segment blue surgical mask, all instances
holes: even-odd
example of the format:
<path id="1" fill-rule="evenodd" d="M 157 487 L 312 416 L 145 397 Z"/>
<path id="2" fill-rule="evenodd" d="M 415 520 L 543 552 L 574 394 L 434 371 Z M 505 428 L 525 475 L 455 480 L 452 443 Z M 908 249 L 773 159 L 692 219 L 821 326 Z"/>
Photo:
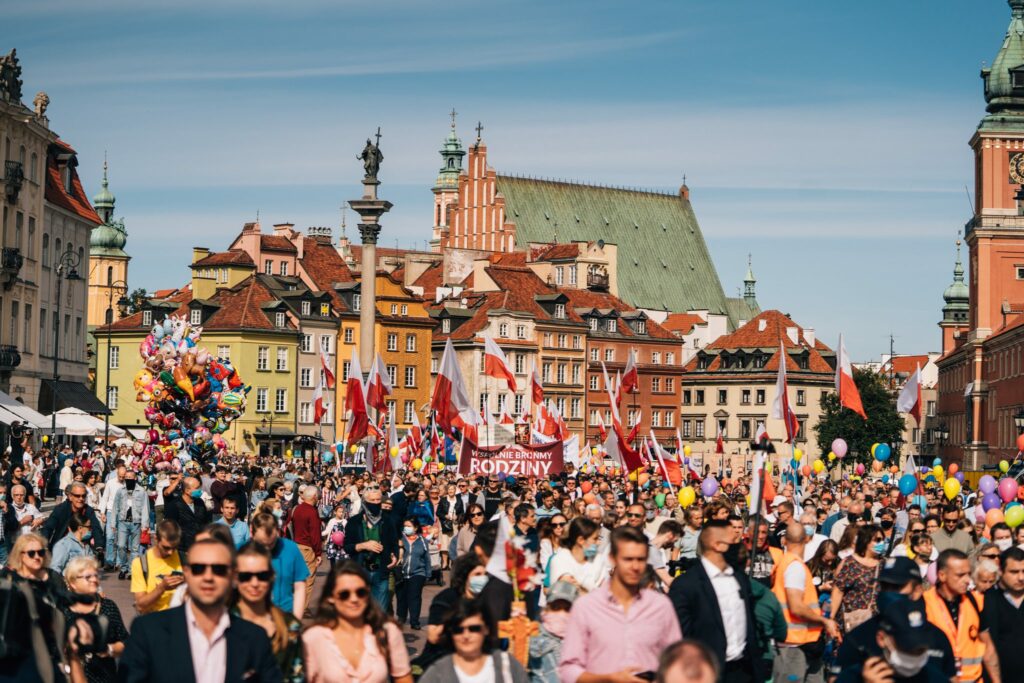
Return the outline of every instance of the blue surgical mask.
<path id="1" fill-rule="evenodd" d="M 87 531 L 82 535 L 81 540 L 83 542 L 87 542 L 92 538 L 92 534 L 91 531 Z"/>
<path id="2" fill-rule="evenodd" d="M 470 592 L 474 595 L 479 595 L 487 584 L 489 580 L 489 575 L 485 574 L 481 575 L 475 575 L 469 578 L 468 585 Z"/>
<path id="3" fill-rule="evenodd" d="M 815 535 L 815 525 L 804 525 L 805 534 L 809 539 Z"/>
<path id="4" fill-rule="evenodd" d="M 590 560 L 594 559 L 598 555 L 599 549 L 598 544 L 593 544 L 584 548 L 583 552 L 585 559 Z"/>
<path id="5" fill-rule="evenodd" d="M 202 496 L 202 491 L 201 489 L 197 489 L 192 491 L 190 495 L 194 499 L 200 499 Z"/>
<path id="6" fill-rule="evenodd" d="M 403 527 L 403 533 L 407 536 L 411 536 L 415 535 L 415 528 L 410 526 L 407 526 Z"/>
<path id="7" fill-rule="evenodd" d="M 272 511 L 272 513 L 278 520 L 282 519 L 283 515 L 283 511 L 279 509 L 276 509 Z"/>
<path id="8" fill-rule="evenodd" d="M 886 551 L 888 545 L 884 542 L 879 542 L 873 545 L 873 549 L 876 554 L 882 556 Z"/>

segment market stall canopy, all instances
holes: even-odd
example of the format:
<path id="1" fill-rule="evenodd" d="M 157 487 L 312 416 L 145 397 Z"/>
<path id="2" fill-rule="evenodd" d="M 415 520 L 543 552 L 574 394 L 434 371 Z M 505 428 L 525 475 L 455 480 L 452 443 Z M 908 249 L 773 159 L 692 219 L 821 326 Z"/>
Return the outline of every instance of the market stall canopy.
<path id="1" fill-rule="evenodd" d="M 105 428 L 104 421 L 76 408 L 66 408 L 55 413 L 58 427 L 63 427 L 66 435 L 73 436 L 87 436 L 92 437 L 103 436 Z M 118 438 L 126 436 L 125 430 L 113 425 L 109 425 L 109 434 Z M 50 416 L 47 420 L 48 421 L 54 416 Z"/>
<path id="2" fill-rule="evenodd" d="M 35 429 L 49 429 L 51 422 L 40 413 L 32 409 L 3 392 L 0 392 L 0 422 L 8 425 L 15 420 L 28 424 Z"/>
<path id="3" fill-rule="evenodd" d="M 63 408 L 75 408 L 88 414 L 111 414 L 110 409 L 82 383 L 62 380 L 43 379 L 41 383 L 39 405 L 41 410 L 54 411 L 60 412 Z"/>

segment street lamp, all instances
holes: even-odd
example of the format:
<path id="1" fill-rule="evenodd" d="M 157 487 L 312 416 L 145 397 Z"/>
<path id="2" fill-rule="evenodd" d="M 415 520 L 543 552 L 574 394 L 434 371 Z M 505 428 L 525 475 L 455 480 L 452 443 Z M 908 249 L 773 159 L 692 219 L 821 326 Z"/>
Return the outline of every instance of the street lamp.
<path id="1" fill-rule="evenodd" d="M 63 280 L 75 281 L 80 279 L 77 270 L 80 260 L 78 255 L 70 250 L 63 253 L 57 261 L 55 272 L 56 278 L 56 317 L 54 323 L 53 363 L 51 401 L 52 414 L 51 419 L 51 442 L 55 448 L 54 440 L 56 428 L 56 401 L 57 383 L 59 379 L 59 355 L 61 291 Z"/>
<path id="2" fill-rule="evenodd" d="M 108 305 L 105 311 L 105 321 L 107 329 L 107 341 L 105 397 L 104 403 L 107 407 L 107 411 L 104 416 L 104 443 L 105 447 L 109 438 L 109 421 L 110 415 L 109 400 L 111 352 L 113 315 L 113 295 L 115 291 L 122 292 L 117 302 L 119 312 L 123 317 L 128 307 L 129 301 L 126 296 L 128 289 L 127 283 L 122 280 L 107 283 Z"/>
<path id="3" fill-rule="evenodd" d="M 935 433 L 935 434 L 939 441 L 940 446 L 945 444 L 946 441 L 949 437 L 949 432 L 946 423 L 940 423 Z"/>
<path id="4" fill-rule="evenodd" d="M 268 455 L 272 457 L 273 455 L 273 412 L 269 411 L 269 431 L 268 428 L 268 422 L 267 417 L 262 417 L 260 423 L 264 430 L 267 430 L 268 450 Z"/>

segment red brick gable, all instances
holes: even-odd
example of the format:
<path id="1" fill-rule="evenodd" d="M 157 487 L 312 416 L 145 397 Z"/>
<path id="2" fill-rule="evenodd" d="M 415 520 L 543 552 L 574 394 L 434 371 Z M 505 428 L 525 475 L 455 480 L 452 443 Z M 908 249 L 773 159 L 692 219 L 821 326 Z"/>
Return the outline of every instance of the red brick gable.
<path id="1" fill-rule="evenodd" d="M 538 261 L 572 260 L 578 258 L 580 253 L 579 245 L 572 243 L 561 243 L 539 246 L 531 249 L 531 261 Z"/>
<path id="2" fill-rule="evenodd" d="M 60 166 L 57 161 L 57 154 L 75 154 L 75 150 L 69 145 L 63 141 L 58 139 L 50 145 L 47 155 L 46 164 L 45 197 L 46 201 L 77 215 L 88 222 L 100 225 L 102 221 L 94 209 L 85 193 L 76 169 L 71 166 L 71 188 L 70 192 L 66 190 L 61 174 Z"/>

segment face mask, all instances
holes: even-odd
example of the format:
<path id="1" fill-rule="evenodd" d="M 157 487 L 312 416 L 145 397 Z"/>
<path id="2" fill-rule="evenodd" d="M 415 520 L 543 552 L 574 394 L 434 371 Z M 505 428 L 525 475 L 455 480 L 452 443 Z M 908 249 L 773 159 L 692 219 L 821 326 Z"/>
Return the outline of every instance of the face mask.
<path id="1" fill-rule="evenodd" d="M 655 512 L 650 510 L 646 512 L 646 519 L 649 521 L 654 519 L 655 517 Z"/>
<path id="2" fill-rule="evenodd" d="M 403 533 L 407 536 L 411 536 L 415 535 L 415 530 L 414 528 L 409 526 L 405 526 L 404 528 L 403 526 Z"/>
<path id="3" fill-rule="evenodd" d="M 274 509 L 272 513 L 276 519 L 280 520 L 283 516 L 283 511 L 279 509 Z"/>
<path id="4" fill-rule="evenodd" d="M 470 592 L 474 595 L 479 595 L 487 584 L 489 580 L 489 575 L 485 574 L 481 575 L 475 575 L 469 578 L 468 585 Z"/>
<path id="5" fill-rule="evenodd" d="M 805 534 L 809 539 L 815 535 L 815 527 L 812 525 L 804 525 Z"/>
<path id="6" fill-rule="evenodd" d="M 881 520 L 879 525 L 882 529 L 887 531 L 893 528 L 895 522 L 891 520 Z"/>
<path id="7" fill-rule="evenodd" d="M 853 513 L 848 513 L 847 516 L 849 522 L 853 524 L 854 524 L 859 520 L 861 516 L 859 514 Z"/>
<path id="8" fill-rule="evenodd" d="M 926 649 L 922 654 L 913 654 L 904 653 L 897 649 L 884 651 L 884 657 L 897 675 L 906 678 L 914 676 L 923 669 L 927 662 L 929 657 L 929 653 Z"/>
<path id="9" fill-rule="evenodd" d="M 994 542 L 1001 552 L 1006 550 L 1010 548 L 1013 544 L 1011 539 L 1001 539 Z"/>
<path id="10" fill-rule="evenodd" d="M 569 611 L 559 610 L 545 612 L 542 616 L 541 620 L 544 627 L 551 634 L 559 638 L 564 638 L 564 634 L 566 633 L 570 615 Z"/>
<path id="11" fill-rule="evenodd" d="M 887 544 L 884 542 L 880 542 L 873 545 L 873 549 L 876 555 L 880 556 L 884 554 L 887 548 Z"/>
<path id="12" fill-rule="evenodd" d="M 89 541 L 92 537 L 92 535 L 91 531 L 86 531 L 81 537 L 81 542 L 85 542 Z"/>
<path id="13" fill-rule="evenodd" d="M 131 491 L 135 490 L 136 484 L 136 480 L 126 480 L 125 485 L 126 490 Z"/>
<path id="14" fill-rule="evenodd" d="M 6 501 L 6 494 L 0 494 L 0 502 Z"/>
<path id="15" fill-rule="evenodd" d="M 197 489 L 193 491 L 190 494 L 193 499 L 199 500 L 202 496 L 202 491 L 201 489 Z"/>
<path id="16" fill-rule="evenodd" d="M 585 559 L 590 560 L 595 559 L 599 551 L 599 547 L 597 544 L 593 544 L 584 548 L 583 552 Z"/>
<path id="17" fill-rule="evenodd" d="M 381 510 L 381 503 L 367 503 L 369 502 L 363 504 L 366 509 L 371 515 L 375 516 L 380 514 Z"/>

